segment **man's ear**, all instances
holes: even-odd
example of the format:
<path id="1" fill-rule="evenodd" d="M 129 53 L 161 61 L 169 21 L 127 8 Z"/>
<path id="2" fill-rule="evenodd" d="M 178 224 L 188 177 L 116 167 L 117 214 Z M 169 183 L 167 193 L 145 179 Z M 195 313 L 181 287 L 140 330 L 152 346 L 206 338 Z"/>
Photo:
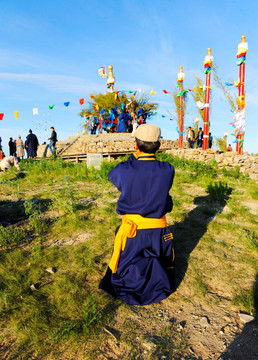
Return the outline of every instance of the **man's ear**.
<path id="1" fill-rule="evenodd" d="M 139 150 L 137 142 L 135 140 L 135 146 L 136 150 Z"/>

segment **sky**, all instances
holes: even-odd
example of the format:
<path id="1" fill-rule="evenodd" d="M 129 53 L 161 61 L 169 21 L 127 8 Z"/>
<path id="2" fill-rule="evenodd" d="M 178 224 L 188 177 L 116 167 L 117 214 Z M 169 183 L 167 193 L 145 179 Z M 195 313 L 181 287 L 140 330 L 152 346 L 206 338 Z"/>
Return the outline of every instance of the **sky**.
<path id="1" fill-rule="evenodd" d="M 178 138 L 175 106 L 171 95 L 162 93 L 162 89 L 174 92 L 180 65 L 182 65 L 185 75 L 184 88 L 192 88 L 195 84 L 194 75 L 205 81 L 203 64 L 209 46 L 222 83 L 238 80 L 239 68 L 236 64 L 236 52 L 243 33 L 246 37 L 249 48 L 246 58 L 246 76 L 245 80 L 246 102 L 246 131 L 243 151 L 258 153 L 257 135 L 258 91 L 256 82 L 258 78 L 258 33 L 257 29 L 258 1 L 252 0 L 245 2 L 237 0 L 187 0 L 183 2 L 171 0 L 148 1 L 144 0 L 36 0 L 0 0 L 1 17 L 0 38 L 0 113 L 4 113 L 4 117 L 0 124 L 0 134 L 4 151 L 8 154 L 8 142 L 10 137 L 17 138 L 19 134 L 25 140 L 30 127 L 42 143 L 50 137 L 49 126 L 54 126 L 60 141 L 81 132 L 82 119 L 78 114 L 82 108 L 78 98 L 85 98 L 85 102 L 89 101 L 89 94 L 106 91 L 106 80 L 98 76 L 98 67 L 112 64 L 115 78 L 115 90 L 133 90 L 140 89 L 148 95 L 151 100 L 159 104 L 158 114 L 150 119 L 150 123 L 160 126 L 163 138 L 175 140 Z M 228 131 L 228 143 L 234 143 L 233 128 L 228 124 L 233 121 L 230 105 L 219 88 L 212 90 L 212 100 L 210 116 L 211 130 L 213 137 L 222 137 Z M 189 92 L 184 122 L 186 126 L 192 125 L 198 113 L 197 108 Z M 230 87 L 232 94 L 237 96 L 239 90 L 235 87 Z M 39 115 L 33 115 L 33 109 L 38 107 Z M 14 111 L 19 111 L 19 118 L 15 118 Z M 211 72 L 211 86 L 215 85 Z M 71 102 L 68 107 L 63 106 L 66 101 Z M 152 89 L 158 93 L 149 95 Z M 53 109 L 49 110 L 49 105 L 56 105 Z"/>

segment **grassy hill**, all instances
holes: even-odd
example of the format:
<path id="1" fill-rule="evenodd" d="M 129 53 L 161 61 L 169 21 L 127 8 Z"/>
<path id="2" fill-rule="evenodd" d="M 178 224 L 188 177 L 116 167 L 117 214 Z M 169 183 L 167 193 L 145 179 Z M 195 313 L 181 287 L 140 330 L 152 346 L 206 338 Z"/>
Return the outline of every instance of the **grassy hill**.
<path id="1" fill-rule="evenodd" d="M 168 161 L 175 166 L 176 174 L 171 193 L 174 203 L 173 212 L 167 215 L 167 220 L 174 237 L 178 290 L 167 299 L 160 303 L 142 307 L 131 306 L 109 297 L 98 289 L 98 283 L 104 274 L 112 252 L 115 228 L 121 223 L 115 211 L 119 193 L 107 179 L 108 172 L 117 162 L 103 163 L 100 171 L 87 168 L 84 163 L 76 164 L 66 163 L 60 159 L 21 162 L 21 173 L 14 169 L 0 174 L 0 258 L 0 358 L 8 360 L 53 359 L 216 359 L 223 353 L 225 359 L 236 350 L 235 340 L 248 333 L 240 352 L 256 351 L 252 337 L 255 332 L 252 327 L 250 337 L 247 328 L 239 319 L 239 311 L 254 316 L 258 306 L 257 283 L 257 204 L 258 194 L 257 183 L 243 176 L 238 169 L 217 171 L 216 163 L 207 164 L 176 158 L 160 153 L 159 159 Z"/>

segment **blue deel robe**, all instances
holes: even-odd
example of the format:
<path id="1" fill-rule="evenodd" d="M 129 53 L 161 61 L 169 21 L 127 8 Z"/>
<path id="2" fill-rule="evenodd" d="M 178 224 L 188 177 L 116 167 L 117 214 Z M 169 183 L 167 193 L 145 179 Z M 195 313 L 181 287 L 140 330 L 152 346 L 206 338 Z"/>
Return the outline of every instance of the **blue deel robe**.
<path id="1" fill-rule="evenodd" d="M 136 236 L 132 238 L 127 238 L 125 249 L 121 251 L 117 271 L 113 274 L 109 266 L 98 287 L 110 295 L 130 304 L 143 305 L 159 302 L 169 296 L 175 289 L 175 278 L 173 266 L 174 258 L 174 253 L 172 239 L 168 240 L 170 232 L 168 228 L 158 228 L 154 229 L 145 229 L 137 230 Z M 114 169 L 109 172 L 109 179 L 118 189 L 121 193 L 117 205 L 117 213 L 121 215 L 126 214 L 138 214 L 144 217 L 151 218 L 160 218 L 168 212 L 172 211 L 173 204 L 169 191 L 172 185 L 174 176 L 174 167 L 168 163 L 155 160 L 149 160 L 139 157 L 138 161 L 133 155 L 126 161 L 118 164 Z M 119 227 L 115 230 L 118 231 Z"/>
<path id="2" fill-rule="evenodd" d="M 116 133 L 117 132 L 126 132 L 126 128 L 124 116 L 124 115 L 123 111 L 122 113 L 120 113 L 118 122 L 117 127 Z"/>
<path id="3" fill-rule="evenodd" d="M 32 158 L 37 156 L 37 150 L 38 144 L 39 146 L 38 140 L 36 135 L 31 133 L 26 138 L 25 145 L 27 149 L 27 156 Z"/>

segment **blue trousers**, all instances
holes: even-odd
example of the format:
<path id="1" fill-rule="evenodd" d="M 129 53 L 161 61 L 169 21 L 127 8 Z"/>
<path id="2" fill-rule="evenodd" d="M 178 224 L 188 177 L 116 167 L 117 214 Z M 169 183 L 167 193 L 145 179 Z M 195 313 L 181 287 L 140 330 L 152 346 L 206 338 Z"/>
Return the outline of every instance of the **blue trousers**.
<path id="1" fill-rule="evenodd" d="M 53 141 L 49 143 L 49 148 L 52 154 L 52 155 L 56 153 L 56 151 L 55 142 Z"/>

